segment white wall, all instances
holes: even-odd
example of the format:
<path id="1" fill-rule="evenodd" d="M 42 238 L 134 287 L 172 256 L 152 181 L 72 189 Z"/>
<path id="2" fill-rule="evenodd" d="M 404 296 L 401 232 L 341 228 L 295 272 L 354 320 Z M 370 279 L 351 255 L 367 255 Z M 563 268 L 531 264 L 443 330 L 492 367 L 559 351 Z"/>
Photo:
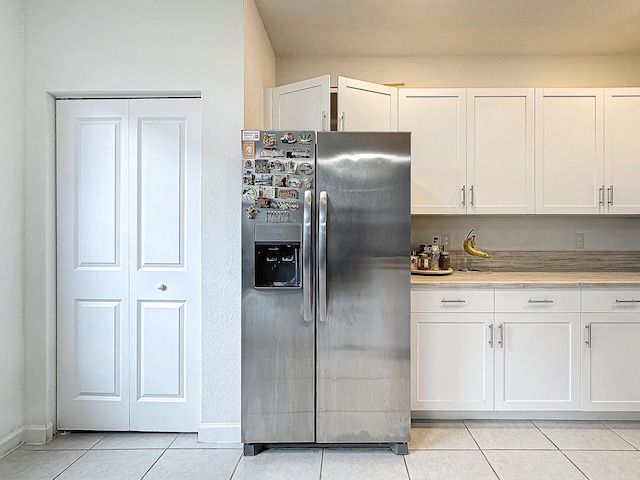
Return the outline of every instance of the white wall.
<path id="1" fill-rule="evenodd" d="M 262 21 L 257 10 L 254 0 L 245 0 L 244 11 L 244 67 L 245 71 L 244 86 L 245 97 L 244 116 L 244 128 L 257 130 L 265 128 L 264 121 L 264 114 L 265 100 L 264 96 L 265 88 L 271 88 L 275 86 L 276 70 L 276 62 L 275 55 Z M 269 98 L 267 105 L 271 103 Z"/>
<path id="2" fill-rule="evenodd" d="M 403 83 L 407 87 L 467 87 L 589 87 L 640 86 L 640 55 L 596 55 L 592 56 L 488 56 L 469 57 L 463 56 L 398 57 L 277 57 L 277 86 L 325 74 L 331 74 L 332 86 L 337 84 L 336 76 L 340 75 L 378 83 Z"/>
<path id="3" fill-rule="evenodd" d="M 45 0 L 25 0 L 26 90 L 26 290 L 28 294 L 25 305 L 26 367 L 26 418 L 31 441 L 45 441 L 55 420 L 55 185 L 54 102 L 48 92 L 169 92 L 200 91 L 202 96 L 202 157 L 203 377 L 202 422 L 210 440 L 239 441 L 240 399 L 240 196 L 237 188 L 239 141 L 243 120 L 243 0 L 114 0 L 107 2 L 68 0 L 53 2 Z"/>
<path id="4" fill-rule="evenodd" d="M 2 310 L 0 317 L 0 457 L 21 442 L 25 422 L 24 403 L 24 381 L 23 296 L 24 269 L 23 244 L 24 237 L 23 174 L 23 135 L 24 79 L 23 4 L 22 0 L 7 0 L 0 3 L 0 114 L 0 136 L 2 173 L 0 177 L 0 262 L 0 303 Z"/>

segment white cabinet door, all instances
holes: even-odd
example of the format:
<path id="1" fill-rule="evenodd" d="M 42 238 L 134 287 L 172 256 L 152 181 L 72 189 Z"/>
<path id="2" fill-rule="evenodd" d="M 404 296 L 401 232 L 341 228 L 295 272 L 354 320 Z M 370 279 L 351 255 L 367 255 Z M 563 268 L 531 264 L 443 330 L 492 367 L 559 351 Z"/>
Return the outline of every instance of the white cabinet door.
<path id="1" fill-rule="evenodd" d="M 281 86 L 272 89 L 272 130 L 304 130 L 329 131 L 330 99 L 330 75 L 325 75 L 314 78 Z"/>
<path id="2" fill-rule="evenodd" d="M 465 209 L 463 202 L 461 188 L 466 184 L 466 89 L 416 89 L 399 89 L 398 130 L 411 132 L 411 214 L 431 214 L 435 213 L 448 214 L 464 213 Z"/>
<path id="3" fill-rule="evenodd" d="M 337 118 L 339 131 L 365 131 L 394 132 L 398 130 L 398 88 L 338 76 L 338 83 Z"/>
<path id="4" fill-rule="evenodd" d="M 493 325 L 493 313 L 413 313 L 412 352 L 413 352 L 412 409 L 417 410 L 493 410 L 493 355 L 491 329 Z"/>
<path id="5" fill-rule="evenodd" d="M 571 214 L 593 214 L 603 212 L 604 198 L 603 169 L 603 89 L 536 89 L 535 165 L 536 171 L 536 213 Z"/>
<path id="6" fill-rule="evenodd" d="M 606 212 L 617 214 L 640 214 L 640 190 L 638 182 L 640 178 L 640 88 L 622 88 L 620 89 L 605 89 L 604 111 L 605 117 L 605 175 L 604 184 L 607 192 L 606 199 Z"/>
<path id="7" fill-rule="evenodd" d="M 640 359 L 640 291 L 634 290 L 600 289 L 596 290 L 583 290 L 582 305 L 582 321 L 584 341 L 582 345 L 583 357 L 582 362 L 583 382 L 582 405 L 583 410 L 600 411 L 640 411 L 640 376 L 638 372 Z"/>
<path id="8" fill-rule="evenodd" d="M 583 410 L 608 411 L 640 411 L 640 376 L 637 369 L 640 364 L 640 320 L 637 314 L 622 313 L 610 314 L 584 313 L 582 317 L 586 333 L 583 361 L 584 384 L 583 389 Z"/>
<path id="9" fill-rule="evenodd" d="M 58 427 L 66 429 L 109 430 L 196 431 L 200 421 L 200 122 L 199 99 L 157 99 L 149 100 L 70 100 L 57 102 L 57 130 L 58 364 Z"/>
<path id="10" fill-rule="evenodd" d="M 579 333 L 580 313 L 496 313 L 495 399 L 495 410 L 580 410 L 580 362 Z"/>
<path id="11" fill-rule="evenodd" d="M 534 89 L 470 89 L 467 93 L 467 161 L 466 200 L 468 213 L 485 214 L 529 214 L 534 212 Z"/>

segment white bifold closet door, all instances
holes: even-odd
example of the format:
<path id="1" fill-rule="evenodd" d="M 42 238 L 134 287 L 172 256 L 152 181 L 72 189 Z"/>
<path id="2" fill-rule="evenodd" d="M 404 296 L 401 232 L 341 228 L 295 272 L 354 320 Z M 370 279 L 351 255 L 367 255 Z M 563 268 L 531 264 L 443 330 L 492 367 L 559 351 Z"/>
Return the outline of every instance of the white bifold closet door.
<path id="1" fill-rule="evenodd" d="M 145 99 L 57 100 L 57 335 L 58 353 L 57 414 L 58 430 L 196 431 L 200 421 L 201 389 L 200 135 L 200 99 Z"/>

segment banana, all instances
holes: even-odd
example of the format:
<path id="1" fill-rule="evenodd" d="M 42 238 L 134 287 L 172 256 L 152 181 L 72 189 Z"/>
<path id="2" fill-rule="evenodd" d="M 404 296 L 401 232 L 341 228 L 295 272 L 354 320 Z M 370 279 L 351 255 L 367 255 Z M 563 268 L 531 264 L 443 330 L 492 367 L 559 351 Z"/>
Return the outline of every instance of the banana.
<path id="1" fill-rule="evenodd" d="M 476 246 L 475 239 L 475 235 L 465 239 L 463 242 L 463 247 L 464 251 L 465 251 L 471 255 L 484 258 L 490 258 L 489 254 L 481 250 Z"/>

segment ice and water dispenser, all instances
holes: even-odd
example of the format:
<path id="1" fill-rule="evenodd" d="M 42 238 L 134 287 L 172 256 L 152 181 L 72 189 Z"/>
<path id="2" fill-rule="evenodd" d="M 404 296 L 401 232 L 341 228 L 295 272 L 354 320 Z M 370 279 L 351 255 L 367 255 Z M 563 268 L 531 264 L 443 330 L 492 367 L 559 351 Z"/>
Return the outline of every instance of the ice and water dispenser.
<path id="1" fill-rule="evenodd" d="M 301 288 L 301 225 L 293 223 L 269 224 L 255 224 L 255 288 Z"/>

